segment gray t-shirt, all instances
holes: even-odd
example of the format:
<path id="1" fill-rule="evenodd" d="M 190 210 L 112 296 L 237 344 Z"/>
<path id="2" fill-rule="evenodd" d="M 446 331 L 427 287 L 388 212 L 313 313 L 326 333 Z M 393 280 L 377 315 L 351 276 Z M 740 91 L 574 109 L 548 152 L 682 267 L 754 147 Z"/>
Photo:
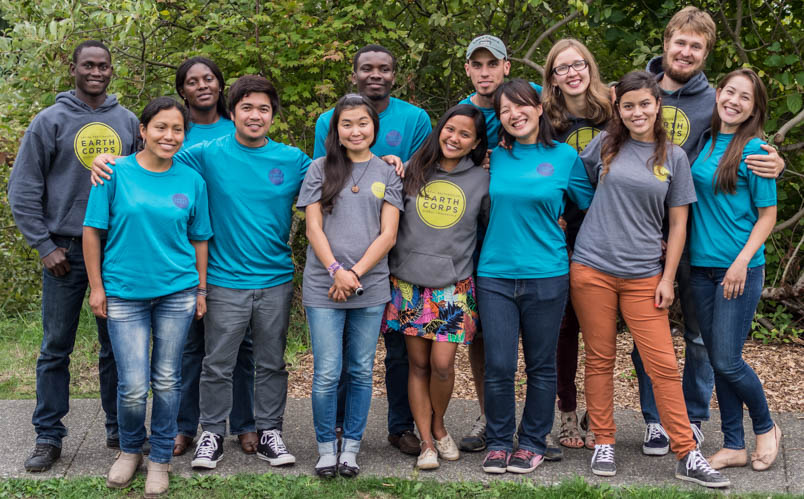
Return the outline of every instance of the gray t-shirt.
<path id="1" fill-rule="evenodd" d="M 360 260 L 372 242 L 380 235 L 381 223 L 381 211 L 384 201 L 389 203 L 400 210 L 404 210 L 402 182 L 392 167 L 374 155 L 369 161 L 353 164 L 352 176 L 347 181 L 336 199 L 331 213 L 323 213 L 323 229 L 335 258 L 347 270 Z M 320 262 L 312 247 L 308 244 L 303 280 L 303 306 L 346 309 L 368 307 L 383 304 L 390 300 L 389 270 L 386 256 L 359 279 L 365 291 L 362 296 L 352 295 L 344 302 L 335 302 L 326 295 L 333 282 L 324 264 Z M 304 179 L 296 206 L 301 209 L 320 200 L 324 171 L 325 156 L 312 162 Z M 357 182 L 359 193 L 352 192 L 353 181 Z"/>
<path id="2" fill-rule="evenodd" d="M 654 144 L 628 139 L 612 162 L 609 171 L 602 181 L 598 180 L 603 167 L 600 157 L 601 145 L 608 133 L 602 131 L 582 152 L 581 157 L 596 191 L 591 205 L 580 229 L 571 260 L 616 277 L 633 279 L 654 276 L 662 271 L 661 255 L 662 223 L 667 208 L 689 204 L 696 201 L 696 197 L 687 156 L 679 146 L 668 147 L 666 164 L 647 166 L 654 151 Z"/>

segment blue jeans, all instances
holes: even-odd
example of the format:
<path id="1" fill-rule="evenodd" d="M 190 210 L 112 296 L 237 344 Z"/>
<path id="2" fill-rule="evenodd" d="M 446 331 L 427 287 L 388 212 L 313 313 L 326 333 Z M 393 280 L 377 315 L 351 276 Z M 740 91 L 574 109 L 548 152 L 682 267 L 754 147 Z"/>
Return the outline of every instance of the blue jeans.
<path id="1" fill-rule="evenodd" d="M 194 320 L 189 330 L 182 357 L 182 380 L 181 399 L 177 421 L 178 433 L 192 438 L 196 436 L 200 413 L 199 402 L 199 384 L 205 351 L 204 326 L 203 320 Z M 253 406 L 254 394 L 254 372 L 253 343 L 249 330 L 239 348 L 233 376 L 233 403 L 229 418 L 230 434 L 237 435 L 256 431 Z"/>
<path id="2" fill-rule="evenodd" d="M 682 381 L 682 387 L 688 415 L 690 421 L 708 421 L 710 416 L 709 409 L 715 382 L 714 374 L 702 336 L 696 311 L 696 300 L 693 295 L 690 282 L 691 269 L 686 251 L 679 263 L 677 272 L 678 292 L 684 322 L 685 360 Z M 631 354 L 638 381 L 640 401 L 643 417 L 646 423 L 659 423 L 659 416 L 654 397 L 652 384 L 643 366 L 638 350 L 635 344 Z"/>
<path id="3" fill-rule="evenodd" d="M 724 447 L 731 449 L 745 449 L 743 422 L 743 404 L 747 406 L 755 434 L 762 434 L 772 430 L 773 424 L 762 385 L 753 369 L 743 360 L 742 352 L 745 341 L 750 331 L 751 323 L 761 295 L 764 278 L 764 265 L 748 269 L 743 295 L 729 300 L 724 298 L 722 284 L 727 268 L 713 268 L 693 267 L 691 279 L 692 290 L 696 303 L 701 331 L 714 372 L 717 395 L 721 416 L 721 427 L 724 438 Z"/>
<path id="4" fill-rule="evenodd" d="M 335 426 L 338 401 L 338 386 L 344 363 L 346 367 L 344 427 L 342 452 L 358 452 L 367 421 L 372 395 L 373 366 L 384 305 L 354 309 L 339 309 L 312 307 L 305 307 L 309 326 L 314 358 L 314 371 L 312 391 L 312 402 L 314 425 L 320 454 L 336 454 Z"/>
<path id="5" fill-rule="evenodd" d="M 31 419 L 37 434 L 36 442 L 61 447 L 61 440 L 69 433 L 61 420 L 69 411 L 69 389 L 70 381 L 69 362 L 74 346 L 77 328 L 88 282 L 83 256 L 81 237 L 67 238 L 52 235 L 52 240 L 60 247 L 67 248 L 66 257 L 71 269 L 65 276 L 57 277 L 44 268 L 42 276 L 42 298 L 41 302 L 43 335 L 40 351 L 36 366 L 36 392 L 37 402 Z M 105 319 L 96 319 L 100 347 L 98 358 L 101 404 L 106 416 L 106 438 L 118 438 L 117 410 L 117 371 Z"/>
<path id="6" fill-rule="evenodd" d="M 568 275 L 535 279 L 504 279 L 479 276 L 477 280 L 478 307 L 484 329 L 485 355 L 485 411 L 487 420 L 486 435 L 489 450 L 512 450 L 516 411 L 515 402 L 515 383 L 520 329 L 526 366 L 527 382 L 526 400 L 519 437 L 519 448 L 544 455 L 545 438 L 552 428 L 556 395 L 556 353 L 559 331 L 568 295 L 569 283 Z"/>
<path id="7" fill-rule="evenodd" d="M 109 333 L 117 361 L 119 383 L 118 388 L 118 416 L 121 450 L 128 453 L 139 453 L 146 438 L 145 422 L 148 391 L 152 389 L 153 399 L 150 441 L 151 445 L 150 460 L 157 463 L 169 463 L 172 457 L 173 444 L 177 431 L 176 420 L 179 404 L 181 384 L 181 357 L 187 333 L 195 314 L 196 298 L 196 288 L 189 289 L 150 300 L 128 300 L 107 296 L 107 309 Z M 151 354 L 151 341 L 153 337 L 153 350 Z"/>

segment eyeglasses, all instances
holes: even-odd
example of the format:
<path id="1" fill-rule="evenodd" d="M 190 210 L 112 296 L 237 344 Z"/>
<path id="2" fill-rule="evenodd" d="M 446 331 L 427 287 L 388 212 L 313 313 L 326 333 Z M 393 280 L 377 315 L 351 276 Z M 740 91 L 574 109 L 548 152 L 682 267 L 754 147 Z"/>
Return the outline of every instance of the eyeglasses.
<path id="1" fill-rule="evenodd" d="M 570 65 L 560 65 L 553 68 L 552 72 L 556 75 L 566 75 L 569 71 L 570 67 L 579 72 L 587 68 L 588 64 L 586 60 L 581 59 L 575 61 Z"/>

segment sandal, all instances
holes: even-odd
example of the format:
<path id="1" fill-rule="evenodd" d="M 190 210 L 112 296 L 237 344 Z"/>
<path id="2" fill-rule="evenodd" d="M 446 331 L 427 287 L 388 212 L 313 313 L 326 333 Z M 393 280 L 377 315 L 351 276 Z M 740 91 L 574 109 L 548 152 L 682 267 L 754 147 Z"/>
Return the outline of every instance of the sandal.
<path id="1" fill-rule="evenodd" d="M 594 450 L 596 442 L 594 433 L 589 429 L 589 424 L 588 411 L 585 411 L 580 421 L 580 428 L 586 432 L 584 439 L 584 445 L 587 449 Z"/>
<path id="2" fill-rule="evenodd" d="M 559 443 L 563 446 L 569 448 L 581 448 L 585 445 L 578 429 L 578 419 L 575 411 L 569 412 L 560 412 L 560 420 Z"/>

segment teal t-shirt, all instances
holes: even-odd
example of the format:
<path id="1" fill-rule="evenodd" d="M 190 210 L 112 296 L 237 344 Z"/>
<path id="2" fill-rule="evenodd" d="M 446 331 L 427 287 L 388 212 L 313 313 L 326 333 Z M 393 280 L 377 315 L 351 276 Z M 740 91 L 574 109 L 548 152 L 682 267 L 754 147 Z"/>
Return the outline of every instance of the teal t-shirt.
<path id="1" fill-rule="evenodd" d="M 691 168 L 698 201 L 691 206 L 691 230 L 689 245 L 691 266 L 729 268 L 745 245 L 758 218 L 757 208 L 777 205 L 775 180 L 760 177 L 750 172 L 745 163 L 745 158 L 752 154 L 768 154 L 759 147 L 766 142 L 757 138 L 751 139 L 743 150 L 737 176 L 736 193 L 715 192 L 714 185 L 717 166 L 734 134 L 718 134 L 715 140 L 714 149 L 709 155 L 712 140 L 707 141 Z M 752 258 L 748 267 L 755 267 L 765 264 L 764 243 Z"/>
<path id="2" fill-rule="evenodd" d="M 516 142 L 511 151 L 500 148 L 491 156 L 489 193 L 491 202 L 490 218 L 479 261 L 477 274 L 481 276 L 512 279 L 523 278 L 545 278 L 568 274 L 569 268 L 565 235 L 557 221 L 564 211 L 565 194 L 583 210 L 589 207 L 594 192 L 583 165 L 575 149 L 568 144 L 555 142 L 555 147 L 548 148 L 540 144 L 524 145 Z"/>
<path id="3" fill-rule="evenodd" d="M 375 143 L 370 150 L 377 156 L 396 155 L 404 162 L 408 161 L 413 154 L 421 145 L 433 129 L 428 115 L 423 109 L 399 99 L 391 97 L 389 105 L 379 116 L 379 132 Z M 325 143 L 334 109 L 330 109 L 319 116 L 316 122 L 315 135 L 315 142 L 313 160 L 326 155 Z"/>
<path id="4" fill-rule="evenodd" d="M 188 148 L 198 143 L 217 139 L 222 136 L 235 132 L 235 128 L 232 121 L 224 117 L 220 117 L 215 123 L 209 124 L 202 124 L 192 123 L 186 133 L 183 145 L 184 148 Z"/>
<path id="5" fill-rule="evenodd" d="M 496 116 L 495 111 L 493 107 L 481 107 L 474 104 L 471 99 L 476 93 L 476 91 L 459 102 L 459 104 L 469 104 L 480 109 L 484 116 L 486 121 L 486 129 L 489 149 L 493 149 L 499 144 L 499 131 L 501 124 L 500 120 Z M 530 82 L 530 84 L 541 96 L 542 87 L 536 83 Z"/>
<path id="6" fill-rule="evenodd" d="M 214 140 L 200 143 L 182 151 L 176 156 L 200 173 L 206 182 L 209 194 L 209 209 L 215 236 L 209 243 L 208 283 L 234 289 L 258 289 L 276 286 L 291 281 L 294 269 L 288 242 L 291 224 L 293 200 L 297 195 L 311 160 L 306 154 L 297 148 L 269 140 L 263 147 L 251 148 L 240 145 L 233 133 Z"/>
<path id="7" fill-rule="evenodd" d="M 106 295 L 131 300 L 145 300 L 167 295 L 198 285 L 195 250 L 189 240 L 209 240 L 213 235 L 209 216 L 206 186 L 200 175 L 177 159 L 166 172 L 152 172 L 140 166 L 133 155 L 117 159 L 114 173 L 108 181 L 91 189 L 83 225 L 109 231 L 101 270 Z"/>

